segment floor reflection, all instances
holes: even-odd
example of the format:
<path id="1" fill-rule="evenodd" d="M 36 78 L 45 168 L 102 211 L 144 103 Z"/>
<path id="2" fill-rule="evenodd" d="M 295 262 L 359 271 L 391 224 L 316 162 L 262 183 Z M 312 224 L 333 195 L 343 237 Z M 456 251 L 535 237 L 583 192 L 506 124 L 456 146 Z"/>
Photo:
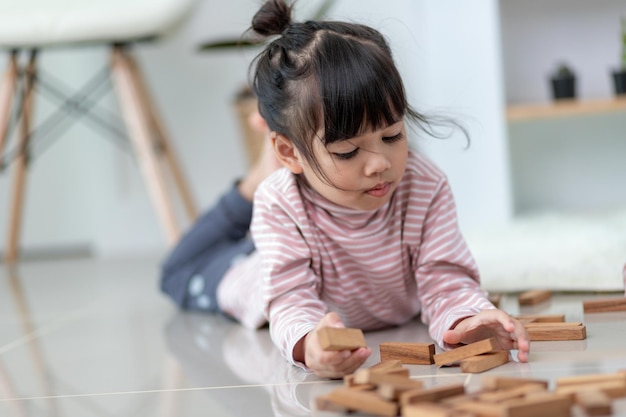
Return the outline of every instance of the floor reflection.
<path id="1" fill-rule="evenodd" d="M 44 351 L 39 338 L 35 337 L 36 329 L 26 295 L 17 268 L 6 264 L 4 270 L 14 307 L 21 331 L 23 343 L 27 346 L 30 359 L 39 387 L 44 397 L 48 397 L 46 408 L 51 417 L 59 416 L 57 404 L 53 398 L 55 394 L 54 390 L 53 377 L 49 370 Z M 23 396 L 19 389 L 14 383 L 7 368 L 0 363 L 0 394 L 4 399 L 19 398 Z M 14 416 L 27 417 L 28 415 L 23 403 L 18 401 L 10 401 L 9 408 Z"/>
<path id="2" fill-rule="evenodd" d="M 267 329 L 251 330 L 220 316 L 186 313 L 177 313 L 167 325 L 164 332 L 167 345 L 184 375 L 194 386 L 213 387 L 235 387 L 242 388 L 264 386 L 264 390 L 249 390 L 249 395 L 239 396 L 220 395 L 213 398 L 219 398 L 222 407 L 232 410 L 232 415 L 247 415 L 253 407 L 266 410 L 272 408 L 275 416 L 311 416 L 308 384 L 330 384 L 327 380 L 321 379 L 290 364 L 282 357 L 272 341 Z"/>

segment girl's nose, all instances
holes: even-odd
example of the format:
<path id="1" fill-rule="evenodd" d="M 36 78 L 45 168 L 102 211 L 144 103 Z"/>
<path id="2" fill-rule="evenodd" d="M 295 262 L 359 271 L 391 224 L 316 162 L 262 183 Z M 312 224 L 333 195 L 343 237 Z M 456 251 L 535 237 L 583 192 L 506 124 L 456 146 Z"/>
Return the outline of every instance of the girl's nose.
<path id="1" fill-rule="evenodd" d="M 385 171 L 391 167 L 391 163 L 389 158 L 384 154 L 386 153 L 372 152 L 369 153 L 365 168 L 365 172 L 367 176 L 375 175 Z"/>

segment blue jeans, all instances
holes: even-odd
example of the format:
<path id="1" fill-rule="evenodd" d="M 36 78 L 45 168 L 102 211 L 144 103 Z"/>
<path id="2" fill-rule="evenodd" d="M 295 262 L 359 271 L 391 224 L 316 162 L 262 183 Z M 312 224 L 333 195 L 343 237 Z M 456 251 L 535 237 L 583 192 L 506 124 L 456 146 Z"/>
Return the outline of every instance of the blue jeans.
<path id="1" fill-rule="evenodd" d="M 160 289 L 166 294 L 182 309 L 215 312 L 220 311 L 217 301 L 217 288 L 222 278 L 237 258 L 248 255 L 254 251 L 255 247 L 248 234 L 252 215 L 252 203 L 244 199 L 237 190 L 237 183 L 217 201 L 216 205 L 200 217 L 184 235 L 167 257 L 161 268 Z"/>

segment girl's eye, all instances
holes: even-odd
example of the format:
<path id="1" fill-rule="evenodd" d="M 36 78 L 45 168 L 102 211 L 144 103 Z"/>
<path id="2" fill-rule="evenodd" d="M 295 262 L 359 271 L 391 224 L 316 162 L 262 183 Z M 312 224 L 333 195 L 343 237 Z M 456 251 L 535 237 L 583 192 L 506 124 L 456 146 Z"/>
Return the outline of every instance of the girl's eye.
<path id="1" fill-rule="evenodd" d="M 355 148 L 353 151 L 345 153 L 334 153 L 333 155 L 337 158 L 341 160 L 348 160 L 356 156 L 358 151 L 358 148 Z"/>
<path id="2" fill-rule="evenodd" d="M 382 138 L 383 142 L 388 143 L 393 143 L 402 140 L 403 138 L 404 137 L 402 133 L 397 133 L 399 134 L 389 137 L 384 137 Z"/>

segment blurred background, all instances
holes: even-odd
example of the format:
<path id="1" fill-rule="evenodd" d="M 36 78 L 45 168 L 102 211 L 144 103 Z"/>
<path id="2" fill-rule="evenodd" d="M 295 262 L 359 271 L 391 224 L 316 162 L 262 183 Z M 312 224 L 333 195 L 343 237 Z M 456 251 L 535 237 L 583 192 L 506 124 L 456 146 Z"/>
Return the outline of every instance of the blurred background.
<path id="1" fill-rule="evenodd" d="M 602 213 L 626 208 L 626 120 L 621 100 L 615 98 L 610 71 L 620 67 L 622 55 L 621 16 L 626 16 L 626 0 L 459 0 L 444 2 L 428 0 L 335 0 L 327 18 L 360 22 L 373 26 L 388 37 L 413 106 L 422 111 L 443 113 L 465 123 L 472 137 L 469 149 L 460 133 L 445 141 L 413 136 L 413 144 L 434 159 L 448 175 L 457 200 L 461 228 L 469 234 L 505 226 L 534 213 Z M 205 210 L 247 167 L 243 129 L 234 106 L 235 95 L 247 82 L 248 63 L 260 49 L 201 50 L 201 44 L 242 35 L 260 4 L 259 0 L 216 1 L 199 0 L 184 23 L 168 36 L 157 41 L 137 44 L 133 47 L 200 209 Z M 87 125 L 79 122 L 53 144 L 43 145 L 29 172 L 21 241 L 22 255 L 70 255 L 79 253 L 101 258 L 163 254 L 168 246 L 134 158 Z M 79 85 L 109 61 L 106 47 L 82 47 L 45 50 L 40 57 L 41 68 L 69 85 Z M 555 116 L 549 76 L 564 62 L 577 74 L 577 108 Z M 5 248 L 11 171 L 10 166 L 0 174 L 0 253 Z M 295 5 L 295 19 L 307 18 L 322 1 L 302 0 Z M 35 106 L 35 124 L 52 111 L 52 104 L 40 99 Z M 115 98 L 107 94 L 101 103 L 112 112 L 119 112 Z M 0 57 L 3 69 L 7 56 Z"/>

